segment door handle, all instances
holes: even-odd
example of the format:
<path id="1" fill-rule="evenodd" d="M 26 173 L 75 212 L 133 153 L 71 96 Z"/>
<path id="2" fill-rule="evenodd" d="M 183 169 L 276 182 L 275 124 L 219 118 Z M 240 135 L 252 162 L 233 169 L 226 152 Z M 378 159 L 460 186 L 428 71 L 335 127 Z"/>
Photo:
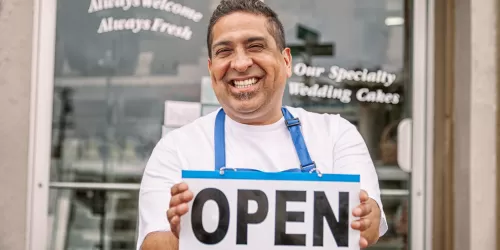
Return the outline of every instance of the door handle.
<path id="1" fill-rule="evenodd" d="M 405 172 L 410 173 L 412 169 L 411 161 L 412 159 L 412 119 L 408 118 L 404 118 L 398 125 L 397 132 L 397 161 L 400 168 Z"/>

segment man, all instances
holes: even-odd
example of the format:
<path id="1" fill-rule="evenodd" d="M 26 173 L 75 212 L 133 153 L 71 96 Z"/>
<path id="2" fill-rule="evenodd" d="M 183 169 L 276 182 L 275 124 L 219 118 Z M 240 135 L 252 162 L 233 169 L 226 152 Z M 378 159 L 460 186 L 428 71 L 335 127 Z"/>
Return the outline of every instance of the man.
<path id="1" fill-rule="evenodd" d="M 364 248 L 375 243 L 388 230 L 381 203 L 377 175 L 363 139 L 354 126 L 338 115 L 315 114 L 299 108 L 286 107 L 282 110 L 282 99 L 287 79 L 291 76 L 291 59 L 290 49 L 285 47 L 283 26 L 274 12 L 259 0 L 223 0 L 214 12 L 208 27 L 207 43 L 209 54 L 208 66 L 214 91 L 222 108 L 166 135 L 156 146 L 146 167 L 141 185 L 139 206 L 138 249 L 150 250 L 159 249 L 177 250 L 181 219 L 188 209 L 187 203 L 192 200 L 193 194 L 181 178 L 181 170 L 215 170 L 219 157 L 215 156 L 214 140 L 218 138 L 213 131 L 221 126 L 224 134 L 225 157 L 221 166 L 232 168 L 254 169 L 270 172 L 284 171 L 301 165 L 303 157 L 297 152 L 283 116 L 289 115 L 301 119 L 301 136 L 317 169 L 324 173 L 361 174 L 361 191 L 360 196 L 361 205 L 353 210 L 353 216 L 361 218 L 352 223 L 351 227 L 361 231 L 360 247 Z M 224 118 L 225 122 L 216 122 L 218 116 Z"/>

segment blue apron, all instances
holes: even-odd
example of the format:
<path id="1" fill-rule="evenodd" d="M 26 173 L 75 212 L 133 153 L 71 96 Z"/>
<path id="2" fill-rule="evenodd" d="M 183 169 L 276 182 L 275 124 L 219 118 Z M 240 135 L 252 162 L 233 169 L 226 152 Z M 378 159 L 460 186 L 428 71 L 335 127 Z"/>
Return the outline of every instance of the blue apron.
<path id="1" fill-rule="evenodd" d="M 322 174 L 316 169 L 316 165 L 314 161 L 312 161 L 303 137 L 301 130 L 301 124 L 299 119 L 293 117 L 287 109 L 283 106 L 282 111 L 286 125 L 289 131 L 300 162 L 300 167 L 289 169 L 281 172 L 296 172 L 309 173 L 316 172 L 320 175 Z M 223 109 L 221 107 L 216 117 L 214 133 L 215 161 L 215 170 L 220 172 L 222 174 L 226 171 L 230 170 L 237 171 L 259 171 L 259 170 L 243 168 L 227 168 L 226 165 L 225 136 L 225 119 L 226 115 Z"/>

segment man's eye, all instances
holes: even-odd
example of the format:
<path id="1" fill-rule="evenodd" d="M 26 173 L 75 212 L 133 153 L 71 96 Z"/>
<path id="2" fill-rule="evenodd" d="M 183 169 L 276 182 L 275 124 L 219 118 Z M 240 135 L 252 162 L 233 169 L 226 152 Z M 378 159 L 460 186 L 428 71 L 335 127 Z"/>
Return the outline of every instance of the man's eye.
<path id="1" fill-rule="evenodd" d="M 216 55 L 223 53 L 229 52 L 231 50 L 227 49 L 221 49 L 216 51 Z"/>
<path id="2" fill-rule="evenodd" d="M 253 44 L 249 46 L 249 48 L 254 49 L 262 49 L 264 46 L 260 44 Z"/>

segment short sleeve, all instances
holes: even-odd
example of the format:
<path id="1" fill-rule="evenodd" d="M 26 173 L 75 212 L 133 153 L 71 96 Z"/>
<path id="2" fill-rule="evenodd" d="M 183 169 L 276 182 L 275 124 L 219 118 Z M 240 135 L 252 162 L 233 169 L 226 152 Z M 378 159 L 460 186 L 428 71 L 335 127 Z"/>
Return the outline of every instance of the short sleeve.
<path id="1" fill-rule="evenodd" d="M 339 119 L 335 138 L 334 150 L 333 154 L 334 160 L 334 165 L 333 172 L 341 174 L 359 174 L 361 189 L 366 191 L 370 197 L 379 205 L 381 212 L 381 218 L 379 228 L 379 235 L 382 236 L 387 232 L 388 228 L 386 217 L 382 205 L 378 177 L 372 160 L 364 140 L 354 125 L 339 116 L 334 117 Z"/>
<path id="2" fill-rule="evenodd" d="M 147 235 L 152 232 L 161 231 L 170 231 L 170 226 L 165 213 L 168 209 L 171 196 L 170 190 L 173 185 L 181 181 L 181 163 L 174 142 L 172 135 L 174 133 L 169 133 L 158 142 L 153 151 L 146 165 L 141 182 L 139 194 L 137 249 L 140 249 L 142 243 Z"/>

